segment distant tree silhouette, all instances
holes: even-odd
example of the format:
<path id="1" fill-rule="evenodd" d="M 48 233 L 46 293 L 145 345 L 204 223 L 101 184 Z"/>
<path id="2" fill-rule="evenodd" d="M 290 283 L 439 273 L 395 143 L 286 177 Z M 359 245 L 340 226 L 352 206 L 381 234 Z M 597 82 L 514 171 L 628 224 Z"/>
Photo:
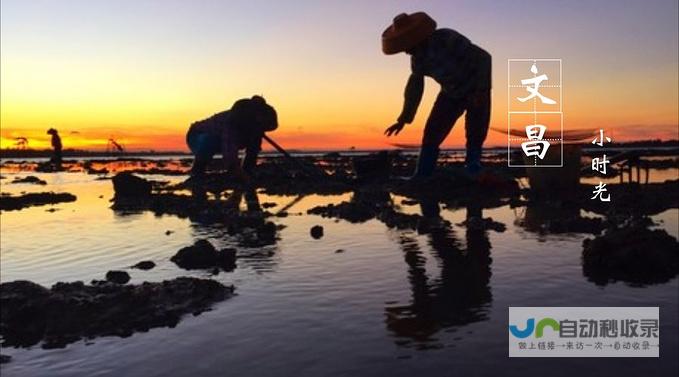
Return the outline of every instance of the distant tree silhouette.
<path id="1" fill-rule="evenodd" d="M 27 149 L 29 143 L 27 138 L 25 137 L 18 137 L 16 138 L 15 139 L 15 145 L 17 149 L 23 150 Z"/>
<path id="2" fill-rule="evenodd" d="M 108 141 L 107 148 L 107 152 L 112 153 L 124 153 L 124 147 L 113 139 L 114 138 L 109 138 Z"/>

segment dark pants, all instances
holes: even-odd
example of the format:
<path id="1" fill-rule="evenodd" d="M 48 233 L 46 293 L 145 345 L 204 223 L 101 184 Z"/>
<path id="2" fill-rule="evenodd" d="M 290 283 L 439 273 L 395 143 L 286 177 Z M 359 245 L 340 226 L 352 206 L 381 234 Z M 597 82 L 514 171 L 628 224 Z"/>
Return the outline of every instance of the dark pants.
<path id="1" fill-rule="evenodd" d="M 200 132 L 190 128 L 187 134 L 186 139 L 187 144 L 195 157 L 191 170 L 191 175 L 195 177 L 202 176 L 215 154 L 219 153 L 220 149 L 220 140 L 219 136 L 212 135 L 206 132 Z"/>
<path id="2" fill-rule="evenodd" d="M 50 162 L 57 164 L 61 164 L 62 162 L 62 152 L 61 148 L 56 148 L 53 150 L 53 154 L 50 160 Z"/>
<path id="3" fill-rule="evenodd" d="M 490 90 L 484 90 L 484 91 L 473 93 L 463 98 L 452 98 L 442 91 L 438 95 L 425 126 L 422 142 L 422 146 L 428 146 L 438 148 L 449 134 L 458 118 L 466 111 L 465 121 L 466 141 L 466 146 L 468 153 L 473 152 L 480 153 L 483 143 L 486 138 L 489 126 L 491 105 Z"/>

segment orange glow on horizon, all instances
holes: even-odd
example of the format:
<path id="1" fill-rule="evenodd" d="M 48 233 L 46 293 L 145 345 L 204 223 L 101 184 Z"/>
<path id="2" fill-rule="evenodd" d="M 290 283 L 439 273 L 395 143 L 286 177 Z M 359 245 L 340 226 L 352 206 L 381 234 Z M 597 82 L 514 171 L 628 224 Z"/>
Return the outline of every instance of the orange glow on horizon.
<path id="1" fill-rule="evenodd" d="M 380 50 L 379 35 L 394 14 L 413 10 L 396 3 L 348 2 L 275 3 L 265 7 L 252 7 L 250 2 L 215 2 L 216 12 L 181 1 L 175 9 L 159 2 L 125 8 L 106 2 L 49 2 L 34 10 L 30 2 L 3 2 L 0 77 L 0 148 L 13 148 L 16 137 L 28 137 L 30 149 L 50 148 L 47 128 L 58 128 L 65 148 L 104 150 L 110 137 L 124 145 L 127 150 L 187 151 L 184 139 L 188 124 L 229 108 L 237 99 L 261 93 L 278 111 L 280 128 L 270 135 L 287 149 L 390 149 L 392 143 L 418 145 L 425 122 L 440 86 L 427 78 L 424 96 L 414 123 L 396 137 L 387 138 L 382 133 L 399 115 L 410 66 L 407 54 L 385 56 Z M 507 128 L 507 59 L 523 57 L 562 57 L 564 129 L 605 129 L 617 141 L 679 138 L 679 75 L 677 71 L 676 4 L 654 8 L 643 6 L 647 26 L 634 31 L 640 46 L 629 46 L 629 25 L 619 20 L 638 20 L 639 14 L 623 7 L 612 7 L 592 1 L 587 12 L 561 1 L 541 8 L 501 1 L 488 10 L 481 4 L 458 4 L 442 1 L 417 4 L 440 21 L 440 26 L 455 28 L 493 55 L 493 90 L 491 128 Z M 526 28 L 507 28 L 508 13 L 532 19 L 540 34 Z M 461 148 L 465 144 L 463 117 L 443 145 Z M 506 134 L 490 130 L 486 146 L 506 146 Z M 238 22 L 224 22 L 223 13 L 236 12 L 238 20 L 248 20 L 248 30 Z M 595 10 L 623 17 L 603 20 Z M 82 23 L 83 14 L 93 15 L 95 22 Z M 169 17 L 157 17 L 157 13 L 170 12 Z M 550 17 L 557 12 L 565 17 Z"/>
<path id="2" fill-rule="evenodd" d="M 297 150 L 313 150 L 386 149 L 397 148 L 395 144 L 408 145 L 419 145 L 422 129 L 421 125 L 410 125 L 397 137 L 387 137 L 382 135 L 382 130 L 375 128 L 366 134 L 354 134 L 347 132 L 336 132 L 332 133 L 278 130 L 268 134 L 286 149 Z M 188 151 L 182 130 L 177 132 L 157 133 L 153 135 L 144 135 L 142 131 L 125 131 L 121 137 L 114 137 L 115 141 L 122 145 L 129 151 Z M 657 125 L 651 130 L 644 126 L 613 127 L 603 129 L 618 142 L 652 139 L 669 140 L 676 139 L 676 126 L 668 125 Z M 103 151 L 107 149 L 110 134 L 103 131 L 60 133 L 64 149 L 75 149 L 97 151 Z M 29 141 L 27 148 L 32 149 L 51 149 L 50 137 L 42 130 L 3 130 L 0 139 L 0 149 L 16 149 L 16 137 L 26 137 Z M 442 146 L 452 148 L 464 147 L 465 141 L 463 120 L 460 120 Z M 501 147 L 506 145 L 506 133 L 490 130 L 484 146 L 489 147 Z M 263 141 L 263 150 L 272 150 L 272 147 Z"/>

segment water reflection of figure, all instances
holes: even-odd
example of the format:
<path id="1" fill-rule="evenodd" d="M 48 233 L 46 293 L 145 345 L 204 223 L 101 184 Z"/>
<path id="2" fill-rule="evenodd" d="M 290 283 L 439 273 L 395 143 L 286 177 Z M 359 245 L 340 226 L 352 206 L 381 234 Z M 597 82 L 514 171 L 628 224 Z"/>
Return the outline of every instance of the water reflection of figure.
<path id="1" fill-rule="evenodd" d="M 409 267 L 408 273 L 412 294 L 412 302 L 407 305 L 385 307 L 387 328 L 397 336 L 415 342 L 418 348 L 440 347 L 444 345 L 435 343 L 434 335 L 444 329 L 480 321 L 487 320 L 487 306 L 492 299 L 489 283 L 491 272 L 490 244 L 486 230 L 467 226 L 466 235 L 466 249 L 462 249 L 454 234 L 450 224 L 440 218 L 438 203 L 421 202 L 422 213 L 432 224 L 428 235 L 430 244 L 440 267 L 440 276 L 434 280 L 428 276 L 425 266 L 426 259 L 422 254 L 414 235 L 404 232 L 400 233 L 400 244 Z M 467 218 L 482 217 L 482 207 L 470 204 L 467 208 Z"/>
<path id="2" fill-rule="evenodd" d="M 241 223 L 247 219 L 251 219 L 246 223 L 251 224 L 256 220 L 264 222 L 264 218 L 262 210 L 256 190 L 253 186 L 247 185 L 239 186 L 229 193 L 218 188 L 211 190 L 207 187 L 200 185 L 192 185 L 190 188 L 192 200 L 186 205 L 193 206 L 198 210 L 193 211 L 189 214 L 189 218 L 193 221 L 209 224 L 228 224 L 239 218 Z M 246 207 L 246 211 L 241 211 L 240 204 L 245 199 Z M 209 199 L 208 193 L 215 198 L 213 200 Z M 223 195 L 226 199 L 221 199 Z"/>
<path id="3" fill-rule="evenodd" d="M 274 257 L 276 248 L 278 227 L 274 223 L 268 220 L 262 209 L 255 187 L 247 186 L 233 190 L 230 194 L 224 193 L 226 199 L 221 199 L 222 193 L 216 192 L 212 193 L 220 204 L 216 206 L 215 201 L 208 200 L 208 194 L 202 186 L 197 185 L 191 188 L 194 200 L 198 202 L 203 209 L 190 216 L 196 240 L 208 237 L 216 242 L 217 248 L 237 246 L 238 267 L 247 266 L 258 272 L 269 271 L 273 269 L 278 262 Z M 245 209 L 241 209 L 241 203 L 245 200 Z"/>
<path id="4" fill-rule="evenodd" d="M 254 188 L 250 187 L 244 188 L 246 189 L 241 188 L 235 189 L 231 195 L 227 198 L 226 202 L 228 206 L 237 210 L 240 208 L 240 203 L 245 199 L 246 208 L 246 212 L 252 214 L 257 213 L 261 213 L 262 211 L 258 196 Z"/>
<path id="5" fill-rule="evenodd" d="M 528 203 L 522 216 L 518 216 L 515 224 L 529 232 L 538 234 L 540 240 L 544 241 L 546 235 L 551 234 L 581 233 L 598 234 L 603 230 L 604 226 L 603 222 L 601 218 L 583 216 L 579 206 L 571 204 L 566 205 L 536 201 Z"/>

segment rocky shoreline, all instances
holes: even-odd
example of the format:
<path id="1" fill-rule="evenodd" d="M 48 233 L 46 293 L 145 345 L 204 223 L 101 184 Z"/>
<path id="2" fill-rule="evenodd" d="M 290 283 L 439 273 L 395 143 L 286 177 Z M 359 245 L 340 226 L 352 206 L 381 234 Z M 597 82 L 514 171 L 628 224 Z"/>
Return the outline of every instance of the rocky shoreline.
<path id="1" fill-rule="evenodd" d="M 29 347 L 40 343 L 43 349 L 60 348 L 76 341 L 104 336 L 128 337 L 137 332 L 144 332 L 156 327 L 175 327 L 182 317 L 189 314 L 196 315 L 208 310 L 216 303 L 234 295 L 234 287 L 224 285 L 214 280 L 185 277 L 159 282 L 145 282 L 135 285 L 126 285 L 105 281 L 93 281 L 90 285 L 79 281 L 67 283 L 60 282 L 49 288 L 27 281 L 15 281 L 0 284 L 0 333 L 3 347 Z"/>
<path id="2" fill-rule="evenodd" d="M 679 180 L 645 184 L 611 184 L 608 188 L 617 201 L 613 204 L 588 200 L 592 186 L 582 184 L 572 188 L 575 194 L 568 197 L 538 197 L 528 188 L 520 186 L 521 171 L 502 168 L 503 161 L 490 163 L 485 175 L 475 178 L 467 176 L 457 162 L 443 164 L 432 178 L 425 180 L 405 180 L 398 177 L 413 170 L 414 158 L 396 154 L 389 157 L 390 173 L 359 177 L 354 171 L 351 158 L 338 155 L 303 159 L 304 163 L 322 166 L 323 176 L 312 177 L 282 160 L 268 160 L 259 166 L 252 183 L 246 186 L 237 184 L 220 173 L 208 174 L 200 184 L 189 182 L 174 184 L 150 180 L 126 170 L 110 176 L 115 170 L 111 166 L 73 163 L 68 167 L 111 179 L 114 188 L 111 209 L 119 213 L 149 211 L 155 214 L 190 218 L 193 222 L 219 226 L 240 246 L 256 249 L 276 244 L 284 226 L 271 220 L 287 216 L 286 207 L 272 214 L 275 203 L 259 203 L 257 193 L 294 196 L 351 194 L 348 200 L 309 208 L 306 214 L 355 223 L 377 220 L 390 229 L 413 230 L 420 234 L 442 234 L 451 230 L 452 224 L 439 216 L 440 208 L 467 208 L 467 219 L 457 224 L 472 235 L 489 231 L 504 232 L 508 226 L 483 215 L 482 210 L 506 206 L 525 209 L 525 215 L 516 221 L 516 226 L 537 234 L 575 233 L 593 235 L 582 244 L 582 274 L 594 284 L 603 285 L 616 281 L 639 285 L 663 283 L 679 275 L 679 252 L 676 239 L 663 230 L 654 229 L 649 217 L 679 206 Z M 124 270 L 107 272 L 106 279 L 86 284 L 82 282 L 58 283 L 49 288 L 27 281 L 0 283 L 0 333 L 3 347 L 29 347 L 40 343 L 43 348 L 63 347 L 79 340 L 111 335 L 124 337 L 158 327 L 174 327 L 184 315 L 201 313 L 234 294 L 234 288 L 212 280 L 183 277 L 156 283 L 128 284 L 130 277 Z M 207 240 L 200 239 L 180 250 L 169 259 L 182 270 L 202 269 L 215 274 L 236 269 L 238 253 L 234 248 L 217 249 Z M 3 194 L 0 198 L 0 210 L 18 210 L 32 206 L 75 201 L 76 196 L 66 193 L 40 192 L 14 196 Z M 135 172 L 158 175 L 160 170 L 180 166 L 173 174 L 186 174 L 187 160 L 175 164 L 135 161 Z M 321 225 L 309 228 L 309 237 L 320 243 L 328 235 Z M 146 260 L 129 267 L 147 271 L 155 267 L 155 261 Z M 10 182 L 42 185 L 43 180 L 30 176 Z M 419 214 L 404 210 L 402 206 L 419 206 Z M 244 196 L 248 209 L 242 211 L 238 205 Z"/>
<path id="3" fill-rule="evenodd" d="M 28 207 L 62 203 L 73 202 L 77 200 L 77 198 L 74 194 L 66 193 L 42 192 L 40 193 L 29 193 L 16 196 L 3 193 L 0 197 L 0 210 L 6 211 L 21 210 Z"/>

